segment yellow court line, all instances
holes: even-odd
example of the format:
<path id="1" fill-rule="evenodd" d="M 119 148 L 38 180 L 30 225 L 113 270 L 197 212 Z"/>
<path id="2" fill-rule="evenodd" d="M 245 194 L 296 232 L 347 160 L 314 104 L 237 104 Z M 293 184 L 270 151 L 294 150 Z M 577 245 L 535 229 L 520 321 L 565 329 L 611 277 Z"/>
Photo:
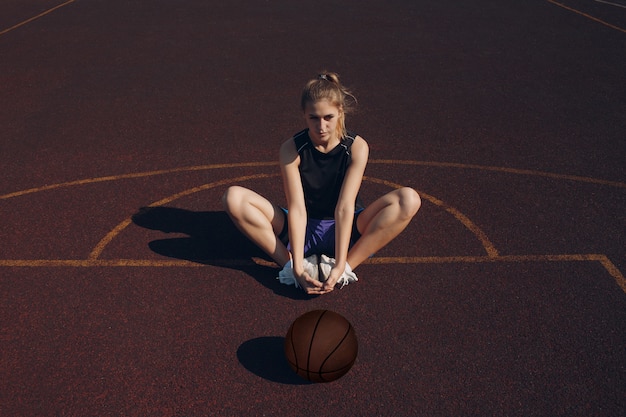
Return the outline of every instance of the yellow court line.
<path id="1" fill-rule="evenodd" d="M 149 171 L 134 173 L 114 175 L 90 178 L 41 186 L 14 192 L 0 196 L 0 200 L 4 199 L 8 199 L 25 195 L 44 191 L 81 185 L 85 185 L 103 182 L 116 181 L 126 179 L 131 179 L 178 173 L 210 170 L 215 169 L 223 169 L 247 167 L 261 167 L 278 165 L 278 162 L 253 162 L 251 163 L 215 164 L 185 167 L 181 167 L 169 169 Z"/>
<path id="2" fill-rule="evenodd" d="M 619 269 L 615 266 L 607 256 L 602 254 L 555 254 L 553 255 L 516 255 L 480 256 L 425 257 L 391 257 L 371 258 L 365 263 L 374 264 L 390 264 L 443 263 L 493 263 L 498 262 L 511 263 L 534 262 L 599 262 L 614 280 L 624 293 L 626 293 L 626 279 Z"/>
<path id="3" fill-rule="evenodd" d="M 489 256 L 493 257 L 498 256 L 498 251 L 483 231 L 466 216 L 458 210 L 448 205 L 442 201 L 425 193 L 418 191 L 422 198 L 440 207 L 449 213 L 472 233 L 476 236 Z M 161 206 L 176 200 L 176 199 L 219 186 L 256 179 L 275 177 L 280 174 L 253 174 L 255 175 L 244 176 L 236 178 L 230 178 L 188 189 L 153 203 L 147 207 Z M 98 259 L 108 244 L 112 242 L 122 231 L 132 223 L 131 218 L 127 218 L 111 230 L 94 248 L 87 258 L 93 260 Z M 397 189 L 403 186 L 389 181 L 364 176 L 364 181 L 382 184 Z"/>
<path id="4" fill-rule="evenodd" d="M 463 263 L 513 263 L 536 262 L 597 262 L 601 264 L 622 290 L 626 294 L 626 279 L 619 269 L 604 254 L 553 254 L 551 255 L 513 255 L 483 256 L 447 256 L 441 257 L 437 256 L 419 257 L 374 257 L 367 260 L 363 264 L 376 265 L 401 264 L 432 264 Z M 231 259 L 215 260 L 200 260 L 196 262 L 184 260 L 157 260 L 135 259 L 85 259 L 53 260 L 36 259 L 26 260 L 10 259 L 0 260 L 0 267 L 68 267 L 81 268 L 104 267 L 194 267 L 194 268 L 219 265 L 227 267 L 258 265 L 275 266 L 272 262 L 255 258 L 250 260 L 235 260 Z"/>
<path id="5" fill-rule="evenodd" d="M 24 260 L 14 259 L 0 260 L 0 267 L 67 267 L 82 268 L 105 267 L 204 267 L 210 265 L 202 263 L 202 259 L 197 262 L 184 260 L 160 260 L 138 259 L 28 259 Z M 250 261 L 224 260 L 211 261 L 211 266 L 215 263 L 228 266 L 247 265 L 253 265 L 257 262 Z"/>
<path id="6" fill-rule="evenodd" d="M 231 178 L 206 184 L 183 191 L 148 205 L 148 207 L 155 207 L 164 205 L 182 197 L 198 192 L 235 182 L 240 182 L 253 179 L 257 179 L 277 176 L 280 174 L 256 174 L 235 178 Z M 128 226 L 132 223 L 132 218 L 127 218 L 110 231 L 94 248 L 89 255 L 88 259 L 93 260 L 97 259 L 104 250 L 107 245 Z"/>
<path id="7" fill-rule="evenodd" d="M 616 26 L 595 17 L 583 12 L 573 8 L 557 2 L 552 0 L 546 0 L 548 2 L 578 14 L 589 19 L 606 26 L 624 33 L 626 33 L 626 29 Z"/>
<path id="8" fill-rule="evenodd" d="M 250 162 L 248 163 L 230 163 L 193 166 L 133 173 L 90 178 L 46 185 L 8 193 L 0 196 L 0 200 L 3 200 L 55 189 L 96 183 L 139 178 L 177 173 L 200 171 L 218 169 L 227 169 L 247 167 L 262 167 L 277 166 L 278 162 Z M 573 175 L 561 174 L 547 172 L 503 167 L 444 162 L 402 160 L 378 160 L 374 159 L 367 163 L 372 164 L 407 165 L 443 168 L 472 169 L 474 170 L 498 172 L 509 174 L 545 177 L 554 179 L 595 184 L 621 188 L 626 188 L 626 183 Z"/>
<path id="9" fill-rule="evenodd" d="M 185 266 L 200 267 L 211 266 L 215 263 L 226 265 L 251 265 L 258 264 L 270 266 L 276 266 L 273 262 L 264 260 L 260 258 L 253 258 L 246 260 L 223 259 L 219 260 L 211 259 L 198 259 L 198 261 L 161 259 L 120 259 L 0 259 L 0 267 L 178 267 Z M 476 256 L 429 256 L 389 257 L 373 257 L 366 260 L 363 264 L 374 265 L 403 264 L 434 264 L 457 263 L 511 263 L 534 262 L 598 262 L 611 267 L 606 269 L 612 274 L 621 274 L 605 255 L 599 254 L 549 254 L 547 255 L 522 255 Z"/>
<path id="10" fill-rule="evenodd" d="M 581 182 L 620 188 L 626 188 L 626 183 L 622 182 L 606 180 L 589 177 L 571 175 L 532 170 L 492 166 L 483 166 L 481 165 L 445 162 L 415 161 L 407 160 L 371 160 L 370 164 L 408 165 L 436 167 L 437 168 L 448 168 L 467 169 L 496 172 L 508 174 L 525 175 L 577 182 Z"/>
<path id="11" fill-rule="evenodd" d="M 42 191 L 87 184 L 185 172 L 246 167 L 261 167 L 276 166 L 277 162 L 251 162 L 245 163 L 217 164 L 185 167 L 92 178 L 48 185 L 1 195 L 0 200 L 21 196 Z M 402 160 L 370 160 L 372 164 L 412 165 L 445 168 L 471 169 L 521 175 L 537 176 L 569 181 L 582 182 L 621 188 L 626 188 L 626 183 L 576 176 L 529 170 L 490 166 L 441 162 Z M 153 261 L 120 260 L 116 261 L 109 261 L 97 259 L 106 245 L 131 223 L 131 219 L 126 219 L 110 232 L 94 249 L 87 260 L 42 260 L 28 261 L 0 260 L 0 266 L 155 266 Z M 447 260 L 447 262 L 461 261 L 466 262 L 486 262 L 507 260 L 511 261 L 518 258 L 504 257 L 500 256 L 485 234 L 470 221 L 466 216 L 432 196 L 421 193 L 427 200 L 445 209 L 472 231 L 482 242 L 488 253 L 488 257 L 434 258 L 403 258 L 405 263 L 419 263 L 431 260 Z M 616 280 L 622 289 L 626 292 L 626 282 L 620 271 L 603 255 L 594 255 L 597 259 L 585 258 L 585 255 L 565 255 L 565 258 L 552 256 L 535 258 L 522 256 L 523 261 L 536 260 L 590 260 L 600 262 Z M 205 189 L 239 180 L 274 176 L 278 174 L 257 174 L 234 179 L 228 179 L 187 190 L 154 203 L 152 205 L 161 205 L 180 197 Z M 161 263 L 160 266 L 200 266 L 199 264 L 187 261 L 175 261 L 168 264 Z M 369 178 L 370 181 L 399 187 L 399 185 L 386 181 Z M 383 258 L 375 258 L 370 263 L 382 263 Z M 581 256 L 583 259 L 574 259 Z"/>
<path id="12" fill-rule="evenodd" d="M 46 15 L 51 13 L 56 10 L 63 7 L 75 2 L 75 0 L 70 0 L 62 4 L 58 5 L 39 14 L 33 17 L 4 30 L 0 31 L 0 36 L 29 23 Z"/>
<path id="13" fill-rule="evenodd" d="M 465 215 L 455 208 L 448 205 L 435 197 L 418 190 L 419 195 L 424 199 L 443 209 L 449 213 L 475 235 L 477 239 L 481 242 L 483 247 L 487 253 L 489 257 L 498 257 L 498 251 L 490 240 L 485 232 L 481 229 Z M 364 177 L 365 181 L 382 184 L 394 188 L 401 188 L 402 186 L 389 181 L 368 177 Z"/>

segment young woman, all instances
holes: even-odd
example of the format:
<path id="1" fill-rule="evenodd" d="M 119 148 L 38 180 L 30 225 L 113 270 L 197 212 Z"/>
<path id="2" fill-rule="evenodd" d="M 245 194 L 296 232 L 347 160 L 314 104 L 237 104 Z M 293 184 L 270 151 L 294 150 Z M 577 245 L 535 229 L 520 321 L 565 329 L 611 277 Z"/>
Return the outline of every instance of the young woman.
<path id="1" fill-rule="evenodd" d="M 358 194 L 368 159 L 369 149 L 365 139 L 345 129 L 345 115 L 355 98 L 341 83 L 337 74 L 325 72 L 307 83 L 301 96 L 301 106 L 307 128 L 282 144 L 279 157 L 287 204 L 286 210 L 251 190 L 238 186 L 229 187 L 223 198 L 225 209 L 239 229 L 282 267 L 279 278 L 293 276 L 292 282 L 310 294 L 323 294 L 332 291 L 338 283 L 344 285 L 357 279 L 352 270 L 388 243 L 403 231 L 420 208 L 421 200 L 416 191 L 407 187 L 394 190 L 365 207 L 361 204 Z M 318 266 L 318 256 L 323 254 L 322 261 Z M 286 284 L 289 279 L 280 279 Z"/>

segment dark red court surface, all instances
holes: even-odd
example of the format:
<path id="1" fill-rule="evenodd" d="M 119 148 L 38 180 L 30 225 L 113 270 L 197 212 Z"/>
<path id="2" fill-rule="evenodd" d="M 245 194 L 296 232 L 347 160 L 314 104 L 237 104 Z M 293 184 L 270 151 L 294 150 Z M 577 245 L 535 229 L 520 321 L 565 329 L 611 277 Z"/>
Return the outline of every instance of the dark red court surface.
<path id="1" fill-rule="evenodd" d="M 542 0 L 414 1 L 160 0 L 4 0 L 0 10 L 0 416 L 624 416 L 626 412 L 626 12 L 624 0 Z M 302 85 L 322 68 L 337 71 L 359 99 L 358 111 L 348 119 L 349 126 L 370 142 L 371 159 L 361 193 L 367 202 L 401 184 L 416 188 L 424 201 L 417 218 L 398 239 L 356 270 L 360 282 L 315 299 L 276 281 L 277 269 L 235 232 L 220 207 L 220 196 L 231 183 L 251 187 L 282 204 L 284 198 L 276 161 L 278 144 L 303 127 L 297 99 Z M 360 353 L 351 372 L 333 383 L 311 385 L 291 372 L 281 349 L 292 320 L 314 308 L 337 311 L 354 325 Z"/>

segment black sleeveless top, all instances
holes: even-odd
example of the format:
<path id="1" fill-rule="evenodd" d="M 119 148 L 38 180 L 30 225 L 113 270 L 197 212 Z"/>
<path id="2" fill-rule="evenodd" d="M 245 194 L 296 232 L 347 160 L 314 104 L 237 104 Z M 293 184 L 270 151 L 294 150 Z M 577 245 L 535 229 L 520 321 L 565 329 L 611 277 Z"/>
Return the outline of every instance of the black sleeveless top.
<path id="1" fill-rule="evenodd" d="M 340 140 L 340 144 L 327 153 L 322 153 L 315 148 L 311 140 L 307 128 L 293 137 L 300 160 L 299 169 L 304 192 L 305 202 L 308 217 L 318 219 L 334 219 L 334 212 L 348 167 L 351 162 L 351 147 L 357 134 L 350 132 Z M 355 210 L 364 207 L 358 196 Z"/>

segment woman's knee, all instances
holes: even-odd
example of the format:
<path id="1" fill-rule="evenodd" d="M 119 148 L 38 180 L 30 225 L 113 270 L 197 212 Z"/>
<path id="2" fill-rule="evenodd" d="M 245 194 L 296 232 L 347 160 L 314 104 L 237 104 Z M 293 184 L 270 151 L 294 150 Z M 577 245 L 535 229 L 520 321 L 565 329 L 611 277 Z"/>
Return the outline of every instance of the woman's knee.
<path id="1" fill-rule="evenodd" d="M 403 217 L 410 219 L 416 215 L 421 206 L 421 199 L 418 193 L 413 189 L 409 187 L 404 187 L 398 190 L 399 198 L 399 203 Z"/>
<path id="2" fill-rule="evenodd" d="M 237 208 L 241 207 L 241 203 L 243 202 L 246 189 L 240 186 L 229 186 L 222 196 L 222 203 L 225 210 L 227 212 L 230 214 L 236 214 Z"/>

